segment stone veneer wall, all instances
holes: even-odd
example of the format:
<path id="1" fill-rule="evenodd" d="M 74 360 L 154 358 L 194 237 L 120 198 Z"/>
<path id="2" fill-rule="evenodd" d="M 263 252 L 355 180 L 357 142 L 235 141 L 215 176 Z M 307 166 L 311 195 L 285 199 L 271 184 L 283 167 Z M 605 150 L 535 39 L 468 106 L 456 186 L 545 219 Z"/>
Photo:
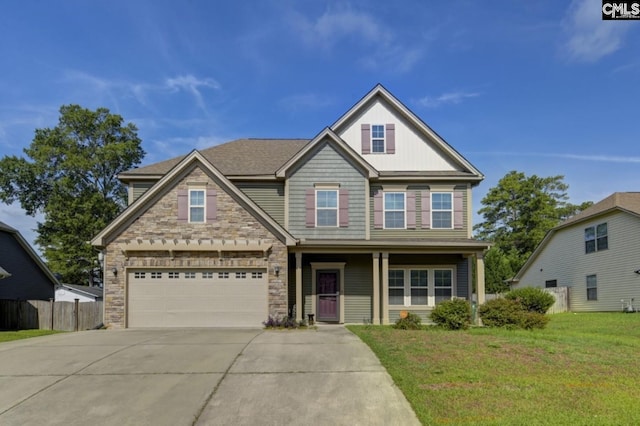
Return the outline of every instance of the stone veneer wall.
<path id="1" fill-rule="evenodd" d="M 269 315 L 282 317 L 287 314 L 287 247 L 229 195 L 206 173 L 199 168 L 195 168 L 166 193 L 153 205 L 132 222 L 127 229 L 110 241 L 106 247 L 105 264 L 106 274 L 104 296 L 104 322 L 108 327 L 121 328 L 126 327 L 126 292 L 127 268 L 151 267 L 156 268 L 168 268 L 187 267 L 191 268 L 222 267 L 266 268 L 268 276 L 268 291 Z M 270 241 L 273 245 L 265 258 L 263 253 L 233 252 L 223 252 L 221 259 L 216 252 L 177 252 L 172 260 L 167 252 L 148 252 L 130 253 L 130 257 L 126 258 L 121 249 L 121 244 L 138 238 L 143 239 L 260 239 Z M 212 223 L 195 224 L 177 221 L 177 195 L 179 190 L 188 189 L 188 182 L 207 183 L 206 188 L 217 190 L 217 220 Z M 280 273 L 276 276 L 272 267 L 276 264 L 280 265 Z M 115 266 L 119 272 L 116 277 L 111 271 Z"/>

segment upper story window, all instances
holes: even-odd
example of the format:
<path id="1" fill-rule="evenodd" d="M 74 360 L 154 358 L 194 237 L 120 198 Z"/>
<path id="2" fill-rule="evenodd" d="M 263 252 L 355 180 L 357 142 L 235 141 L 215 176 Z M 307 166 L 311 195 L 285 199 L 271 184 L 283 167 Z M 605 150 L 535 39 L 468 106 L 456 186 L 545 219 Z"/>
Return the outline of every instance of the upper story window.
<path id="1" fill-rule="evenodd" d="M 375 124 L 361 123 L 361 154 L 395 154 L 396 147 L 395 138 L 395 123 L 379 124 Z"/>
<path id="2" fill-rule="evenodd" d="M 604 223 L 589 227 L 584 229 L 585 241 L 585 253 L 591 253 L 597 251 L 608 249 L 608 234 L 607 223 Z"/>
<path id="3" fill-rule="evenodd" d="M 445 229 L 451 229 L 453 222 L 453 201 L 452 203 L 453 193 L 439 193 L 435 192 L 431 194 L 432 228 Z"/>
<path id="4" fill-rule="evenodd" d="M 384 229 L 405 229 L 405 192 L 386 192 L 384 195 Z"/>
<path id="5" fill-rule="evenodd" d="M 203 223 L 205 220 L 205 189 L 190 189 L 189 192 L 189 222 L 196 223 Z"/>
<path id="6" fill-rule="evenodd" d="M 338 227 L 338 190 L 316 190 L 316 225 L 319 227 Z"/>
<path id="7" fill-rule="evenodd" d="M 372 153 L 385 153 L 385 132 L 384 125 L 371 125 L 371 148 Z"/>

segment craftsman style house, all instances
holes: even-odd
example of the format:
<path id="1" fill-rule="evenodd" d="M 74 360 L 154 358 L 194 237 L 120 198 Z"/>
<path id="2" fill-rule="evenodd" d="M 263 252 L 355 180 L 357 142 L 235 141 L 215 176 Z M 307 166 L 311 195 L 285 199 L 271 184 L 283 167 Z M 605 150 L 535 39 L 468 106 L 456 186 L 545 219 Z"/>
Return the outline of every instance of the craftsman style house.
<path id="1" fill-rule="evenodd" d="M 479 171 L 383 87 L 379 84 L 329 127 L 310 140 L 241 139 L 123 173 L 119 177 L 129 187 L 129 207 L 91 242 L 105 253 L 105 324 L 114 327 L 260 326 L 267 317 L 291 315 L 300 320 L 313 313 L 317 322 L 389 324 L 405 309 L 426 316 L 437 302 L 457 297 L 471 300 L 473 269 L 475 265 L 479 302 L 484 300 L 484 269 L 482 254 L 488 244 L 472 240 L 472 189 L 484 179 Z"/>

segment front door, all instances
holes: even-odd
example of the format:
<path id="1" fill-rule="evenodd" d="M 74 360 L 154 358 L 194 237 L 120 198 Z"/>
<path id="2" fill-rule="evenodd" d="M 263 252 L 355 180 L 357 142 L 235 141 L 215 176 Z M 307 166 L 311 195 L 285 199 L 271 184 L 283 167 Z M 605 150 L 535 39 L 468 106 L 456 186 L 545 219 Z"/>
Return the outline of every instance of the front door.
<path id="1" fill-rule="evenodd" d="M 340 287 L 339 282 L 339 271 L 317 271 L 317 295 L 318 299 L 317 306 L 317 319 L 320 321 L 339 321 L 339 291 Z"/>

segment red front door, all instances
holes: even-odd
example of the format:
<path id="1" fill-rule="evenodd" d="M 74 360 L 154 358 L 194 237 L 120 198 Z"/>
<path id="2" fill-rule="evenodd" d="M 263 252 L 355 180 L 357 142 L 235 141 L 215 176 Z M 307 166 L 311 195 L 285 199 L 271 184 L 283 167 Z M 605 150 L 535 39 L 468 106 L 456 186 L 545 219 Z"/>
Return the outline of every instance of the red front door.
<path id="1" fill-rule="evenodd" d="M 339 321 L 339 275 L 338 271 L 317 271 L 317 295 L 318 299 L 317 304 L 317 319 L 320 321 Z"/>

